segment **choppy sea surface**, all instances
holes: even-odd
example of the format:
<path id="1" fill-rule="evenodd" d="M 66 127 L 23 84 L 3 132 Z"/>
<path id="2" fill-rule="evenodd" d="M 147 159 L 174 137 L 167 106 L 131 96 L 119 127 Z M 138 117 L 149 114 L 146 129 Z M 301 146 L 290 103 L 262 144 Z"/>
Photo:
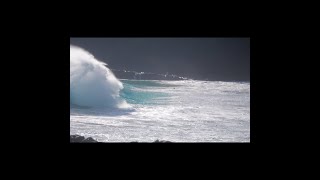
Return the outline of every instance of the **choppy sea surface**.
<path id="1" fill-rule="evenodd" d="M 159 80 L 119 80 L 123 83 L 123 88 L 120 92 L 120 97 L 125 100 L 130 107 L 128 108 L 111 108 L 83 107 L 70 105 L 70 134 L 77 134 L 87 137 L 91 137 L 102 142 L 131 142 L 135 141 L 144 142 L 152 142 L 158 139 L 175 142 L 250 142 L 250 82 L 244 82 L 199 81 L 193 80 L 169 81 Z"/>

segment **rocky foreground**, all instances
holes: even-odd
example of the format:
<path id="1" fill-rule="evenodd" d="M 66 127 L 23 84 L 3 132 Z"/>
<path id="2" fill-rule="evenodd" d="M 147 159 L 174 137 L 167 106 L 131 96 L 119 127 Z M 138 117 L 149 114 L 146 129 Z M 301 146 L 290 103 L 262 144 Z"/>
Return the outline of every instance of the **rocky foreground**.
<path id="1" fill-rule="evenodd" d="M 86 138 L 84 136 L 76 135 L 70 135 L 70 142 L 77 143 L 95 143 L 99 142 L 90 137 Z"/>
<path id="2" fill-rule="evenodd" d="M 84 136 L 76 135 L 70 135 L 70 142 L 75 143 L 97 143 L 99 142 L 94 139 L 90 137 L 86 138 Z M 152 143 L 173 143 L 169 141 L 157 140 Z M 130 142 L 133 143 L 140 143 L 136 141 L 134 142 Z"/>

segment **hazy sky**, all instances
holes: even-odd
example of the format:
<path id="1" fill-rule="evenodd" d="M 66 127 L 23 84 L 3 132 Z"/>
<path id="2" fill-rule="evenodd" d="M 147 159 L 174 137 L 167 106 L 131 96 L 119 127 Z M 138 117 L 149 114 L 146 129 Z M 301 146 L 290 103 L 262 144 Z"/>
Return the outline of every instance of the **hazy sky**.
<path id="1" fill-rule="evenodd" d="M 98 59 L 107 63 L 110 68 L 115 69 L 123 69 L 141 72 L 168 73 L 183 76 L 212 80 L 237 80 L 246 81 L 250 80 L 250 38 L 70 38 L 70 44 L 84 48 L 94 55 Z"/>

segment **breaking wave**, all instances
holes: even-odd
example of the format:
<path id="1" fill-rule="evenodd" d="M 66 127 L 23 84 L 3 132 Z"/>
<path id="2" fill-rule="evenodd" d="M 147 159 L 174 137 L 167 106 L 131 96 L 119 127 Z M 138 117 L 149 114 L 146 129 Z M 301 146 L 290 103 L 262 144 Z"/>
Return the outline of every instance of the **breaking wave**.
<path id="1" fill-rule="evenodd" d="M 81 48 L 76 46 L 70 45 L 70 104 L 81 106 L 90 107 L 102 107 L 121 108 L 125 108 L 129 107 L 125 100 L 120 97 L 120 92 L 123 88 L 123 84 L 116 78 L 110 69 L 106 66 L 107 64 L 96 59 L 93 55 Z"/>

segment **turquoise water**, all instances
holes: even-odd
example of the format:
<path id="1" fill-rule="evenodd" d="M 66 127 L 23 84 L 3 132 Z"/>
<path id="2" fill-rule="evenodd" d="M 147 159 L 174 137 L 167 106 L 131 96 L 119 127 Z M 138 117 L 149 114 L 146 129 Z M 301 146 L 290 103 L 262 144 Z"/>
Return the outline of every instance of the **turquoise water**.
<path id="1" fill-rule="evenodd" d="M 126 80 L 122 80 L 124 88 L 120 91 L 120 96 L 126 100 L 129 104 L 137 104 L 154 105 L 158 103 L 160 99 L 164 98 L 169 97 L 168 93 L 159 92 L 155 91 L 157 88 L 166 87 L 174 87 L 171 85 L 164 84 L 154 81 L 144 81 Z"/>

